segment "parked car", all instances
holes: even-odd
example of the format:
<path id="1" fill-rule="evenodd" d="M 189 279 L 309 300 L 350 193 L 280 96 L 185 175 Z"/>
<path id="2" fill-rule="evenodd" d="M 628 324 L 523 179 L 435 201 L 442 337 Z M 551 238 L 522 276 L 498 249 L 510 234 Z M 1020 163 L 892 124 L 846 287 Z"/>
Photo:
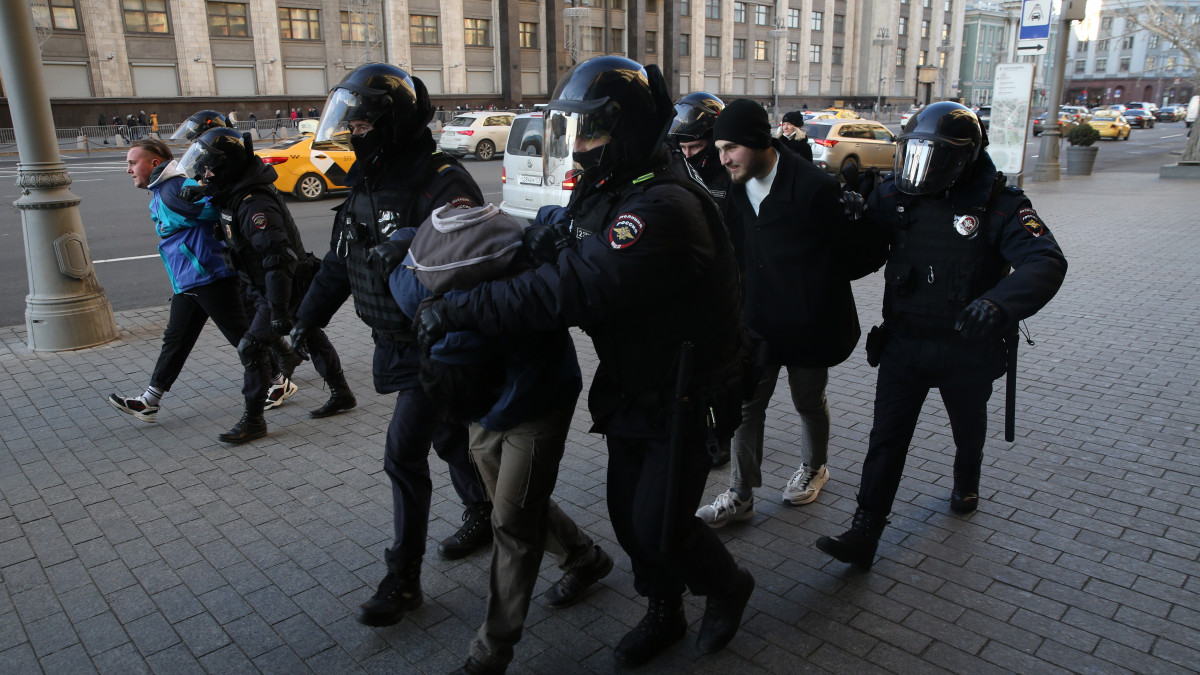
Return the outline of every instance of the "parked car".
<path id="1" fill-rule="evenodd" d="M 1077 125 L 1074 117 L 1071 113 L 1060 111 L 1059 115 L 1058 128 L 1059 132 L 1064 136 Z M 1032 132 L 1033 136 L 1039 136 L 1045 131 L 1047 126 L 1046 121 L 1048 113 L 1044 112 L 1036 116 L 1032 124 Z"/>
<path id="2" fill-rule="evenodd" d="M 813 154 L 813 161 L 816 166 L 829 173 L 838 174 L 846 167 L 855 166 L 861 169 L 875 168 L 889 170 L 893 168 L 896 146 L 894 133 L 878 122 L 866 120 L 829 120 L 814 123 L 805 127 Z"/>
<path id="3" fill-rule="evenodd" d="M 1158 106 L 1152 102 L 1146 101 L 1132 101 L 1124 103 L 1127 109 L 1142 109 L 1153 115 L 1158 110 Z"/>
<path id="4" fill-rule="evenodd" d="M 315 142 L 312 134 L 306 133 L 301 135 L 284 139 L 267 148 L 254 151 L 265 163 L 274 167 L 278 175 L 273 185 L 283 193 L 291 193 L 300 200 L 310 201 L 322 198 L 330 191 L 347 189 L 346 180 L 348 170 L 355 160 L 353 149 L 348 145 L 348 137 Z"/>
<path id="5" fill-rule="evenodd" d="M 1155 118 L 1149 111 L 1138 108 L 1132 108 L 1125 111 L 1123 115 L 1131 127 L 1146 128 L 1153 128 L 1155 124 Z"/>
<path id="6" fill-rule="evenodd" d="M 829 111 L 808 111 L 803 113 L 803 116 L 806 124 L 823 119 L 837 119 L 837 115 Z"/>
<path id="7" fill-rule="evenodd" d="M 516 217 L 532 220 L 542 206 L 551 204 L 566 205 L 575 183 L 571 178 L 574 171 L 570 149 L 573 144 L 574 120 L 569 118 L 566 142 L 554 150 L 553 156 L 544 158 L 545 144 L 543 136 L 544 112 L 519 114 L 513 120 L 503 160 L 501 178 L 502 184 L 500 209 Z"/>
<path id="8" fill-rule="evenodd" d="M 836 118 L 841 119 L 861 119 L 861 116 L 856 112 L 852 110 L 844 108 L 839 108 L 829 107 L 821 112 L 826 112 L 833 113 Z"/>
<path id="9" fill-rule="evenodd" d="M 496 112 L 474 112 L 458 115 L 443 127 L 439 142 L 439 149 L 458 158 L 473 153 L 478 160 L 491 160 L 499 149 L 502 153 L 508 142 L 510 128 L 515 117 L 514 113 Z"/>
<path id="10" fill-rule="evenodd" d="M 980 106 L 976 112 L 977 116 L 982 127 L 985 131 L 989 129 L 990 125 L 990 118 L 992 110 L 991 105 L 987 106 Z"/>
<path id="11" fill-rule="evenodd" d="M 1130 135 L 1130 126 L 1122 114 L 1114 110 L 1102 110 L 1096 113 L 1088 124 L 1099 131 L 1101 138 L 1111 138 L 1115 140 L 1128 140 Z"/>
<path id="12" fill-rule="evenodd" d="M 1076 123 L 1085 123 L 1091 118 L 1092 114 L 1088 108 L 1083 106 L 1077 106 L 1065 105 L 1060 107 L 1060 112 L 1066 112 L 1072 115 L 1073 119 Z"/>
<path id="13" fill-rule="evenodd" d="M 900 120 L 900 125 L 902 129 L 906 124 L 910 118 L 920 112 L 922 108 L 918 107 L 914 107 L 906 111 L 901 115 Z"/>

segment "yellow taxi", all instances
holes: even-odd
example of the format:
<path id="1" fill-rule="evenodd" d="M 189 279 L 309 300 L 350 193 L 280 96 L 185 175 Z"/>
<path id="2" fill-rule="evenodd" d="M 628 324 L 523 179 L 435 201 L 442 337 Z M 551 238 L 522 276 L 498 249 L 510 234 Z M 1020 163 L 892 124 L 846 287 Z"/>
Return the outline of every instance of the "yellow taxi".
<path id="1" fill-rule="evenodd" d="M 313 143 L 315 137 L 311 132 L 298 136 L 284 139 L 269 147 L 255 152 L 267 164 L 273 166 L 279 176 L 273 185 L 282 192 L 290 193 L 300 200 L 310 201 L 322 198 L 330 191 L 347 189 L 347 173 L 356 158 L 347 139 L 337 139 Z"/>
<path id="2" fill-rule="evenodd" d="M 1117 140 L 1129 140 L 1131 126 L 1120 112 L 1113 110 L 1102 110 L 1095 113 L 1092 119 L 1086 122 L 1100 133 L 1101 138 L 1111 138 Z"/>
<path id="3" fill-rule="evenodd" d="M 836 108 L 832 107 L 824 110 L 824 112 L 833 113 L 837 119 L 861 119 L 861 116 L 853 110 L 842 108 Z"/>

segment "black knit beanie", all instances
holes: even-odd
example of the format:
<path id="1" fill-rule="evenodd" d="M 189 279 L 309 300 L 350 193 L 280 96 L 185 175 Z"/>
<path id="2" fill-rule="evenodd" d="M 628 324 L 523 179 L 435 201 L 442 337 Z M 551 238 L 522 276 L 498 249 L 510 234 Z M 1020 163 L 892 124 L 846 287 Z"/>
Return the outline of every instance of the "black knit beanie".
<path id="1" fill-rule="evenodd" d="M 746 99 L 737 99 L 726 105 L 717 118 L 714 128 L 714 142 L 724 140 L 752 149 L 767 149 L 771 143 L 771 126 L 765 109 L 757 102 Z"/>
<path id="2" fill-rule="evenodd" d="M 802 112 L 798 111 L 791 111 L 784 114 L 782 121 L 785 123 L 789 123 L 796 127 L 802 127 L 804 124 L 804 118 Z"/>

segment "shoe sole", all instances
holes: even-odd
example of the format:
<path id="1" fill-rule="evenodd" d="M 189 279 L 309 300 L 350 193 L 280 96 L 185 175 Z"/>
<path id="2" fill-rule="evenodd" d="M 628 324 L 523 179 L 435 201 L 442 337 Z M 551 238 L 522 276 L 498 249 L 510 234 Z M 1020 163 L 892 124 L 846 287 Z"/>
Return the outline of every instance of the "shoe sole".
<path id="1" fill-rule="evenodd" d="M 268 396 L 264 405 L 264 410 L 269 410 L 274 409 L 282 405 L 282 403 L 298 392 L 298 386 L 293 384 L 291 388 L 285 388 L 283 391 L 283 395 L 277 400 L 273 400 Z"/>
<path id="2" fill-rule="evenodd" d="M 356 405 L 346 407 L 341 407 L 332 411 L 328 411 L 318 414 L 318 411 L 311 411 L 308 416 L 312 419 L 320 419 L 344 413 L 354 409 Z"/>
<path id="3" fill-rule="evenodd" d="M 254 440 L 265 437 L 267 435 L 267 431 L 264 431 L 252 434 L 243 438 L 233 439 L 227 437 L 223 434 L 218 437 L 221 442 L 233 445 L 239 445 Z"/>
<path id="4" fill-rule="evenodd" d="M 420 607 L 423 603 L 423 598 L 418 598 L 413 602 L 399 610 L 394 617 L 390 616 L 386 617 L 376 617 L 364 616 L 362 612 L 356 613 L 354 620 L 361 625 L 369 627 L 377 627 L 379 628 L 391 626 L 401 622 L 407 613 Z"/>
<path id="5" fill-rule="evenodd" d="M 156 423 L 156 413 L 149 415 L 135 411 L 123 406 L 122 404 L 110 397 L 105 399 L 111 406 L 121 412 L 129 415 L 134 418 L 146 423 Z"/>
<path id="6" fill-rule="evenodd" d="M 709 522 L 701 519 L 707 526 L 713 529 L 719 529 L 731 523 L 745 522 L 753 519 L 755 515 L 755 511 L 751 511 L 718 521 Z"/>
<path id="7" fill-rule="evenodd" d="M 824 541 L 826 537 L 819 538 L 815 545 L 818 549 L 838 561 L 844 563 L 849 564 L 860 570 L 865 571 L 869 570 L 873 564 L 877 550 L 871 552 L 870 560 L 866 561 L 850 557 L 841 556 L 826 547 Z"/>
<path id="8" fill-rule="evenodd" d="M 790 498 L 785 495 L 782 498 L 783 503 L 787 505 L 797 506 L 804 505 L 814 502 L 818 497 L 820 493 L 819 489 L 806 498 Z"/>

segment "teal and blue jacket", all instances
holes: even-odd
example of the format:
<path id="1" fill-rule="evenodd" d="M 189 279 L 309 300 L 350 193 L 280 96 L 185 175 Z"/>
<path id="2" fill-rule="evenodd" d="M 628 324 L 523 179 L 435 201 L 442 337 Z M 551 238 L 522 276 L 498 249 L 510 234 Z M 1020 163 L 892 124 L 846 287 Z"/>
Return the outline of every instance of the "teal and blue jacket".
<path id="1" fill-rule="evenodd" d="M 223 254 L 224 244 L 215 238 L 214 231 L 219 218 L 219 210 L 209 204 L 207 199 L 198 203 L 191 203 L 179 197 L 179 189 L 186 184 L 196 184 L 178 169 L 177 162 L 173 160 L 157 168 L 151 179 L 149 189 L 152 195 L 149 208 L 159 239 L 159 251 L 175 294 L 237 274 L 225 264 Z"/>

